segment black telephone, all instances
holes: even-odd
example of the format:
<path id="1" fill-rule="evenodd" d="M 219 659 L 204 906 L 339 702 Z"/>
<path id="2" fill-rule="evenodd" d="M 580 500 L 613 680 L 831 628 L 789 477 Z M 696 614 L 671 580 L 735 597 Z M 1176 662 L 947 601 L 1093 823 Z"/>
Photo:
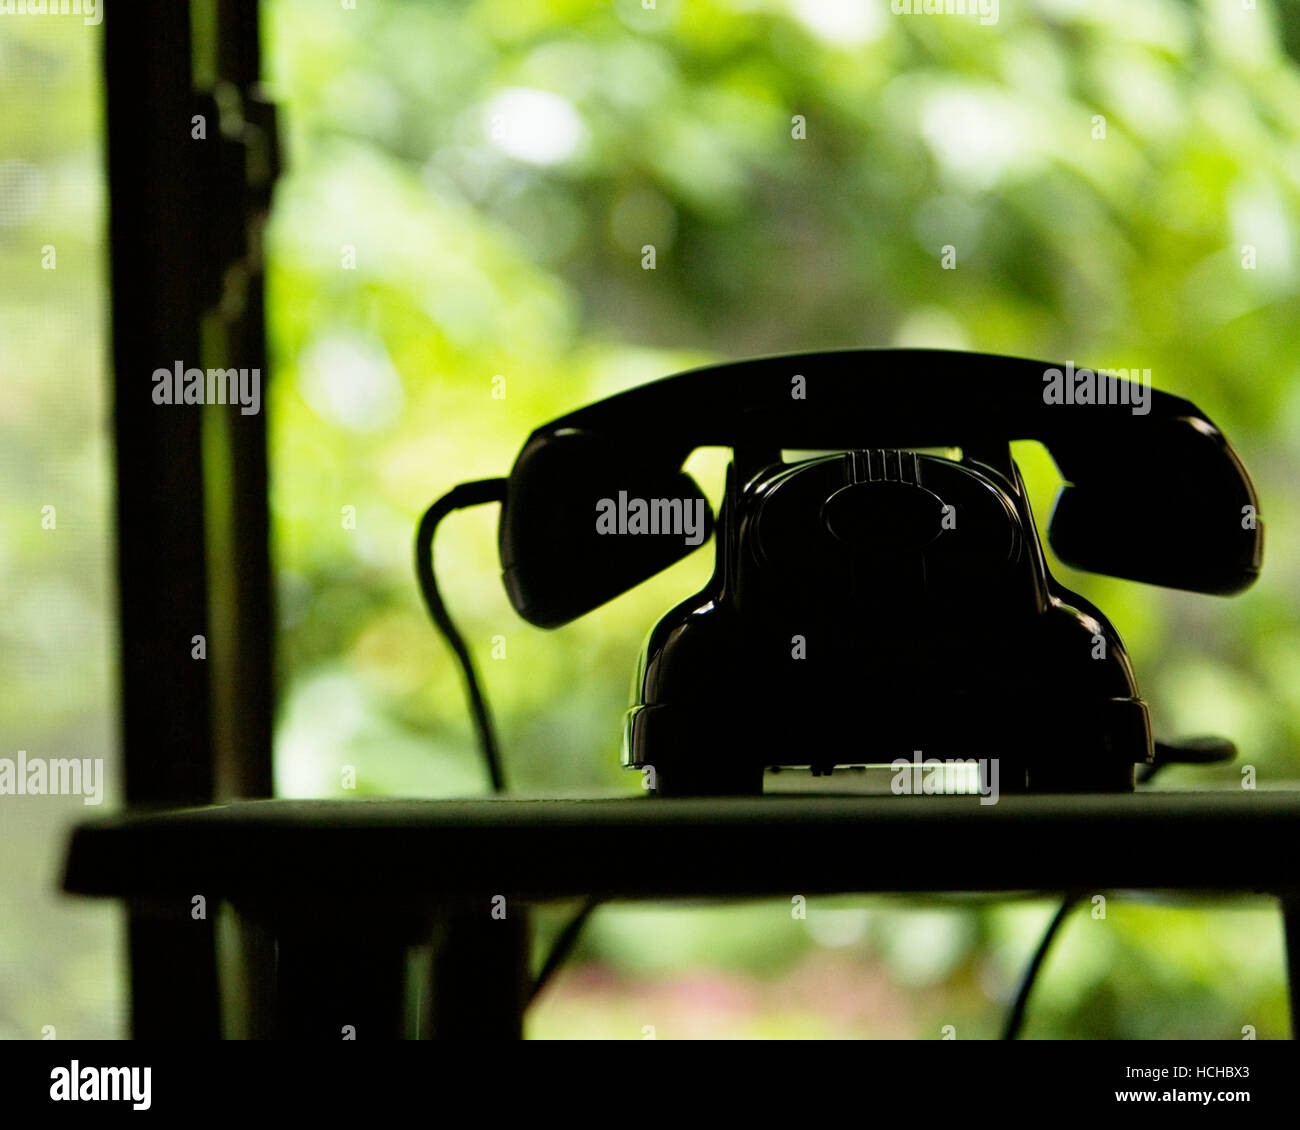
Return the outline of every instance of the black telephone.
<path id="1" fill-rule="evenodd" d="M 1043 442 L 1065 480 L 1051 516 L 1048 539 L 1059 558 L 1076 568 L 1176 588 L 1226 595 L 1250 586 L 1262 565 L 1262 528 L 1254 486 L 1227 440 L 1194 404 L 1121 376 L 1020 358 L 931 350 L 848 350 L 761 358 L 696 369 L 621 393 L 547 423 L 528 438 L 505 485 L 499 540 L 505 587 L 516 612 L 534 625 L 555 628 L 616 597 L 693 551 L 712 531 L 710 507 L 682 464 L 701 445 L 733 448 L 718 524 L 715 573 L 704 589 L 665 614 L 648 637 L 626 726 L 623 759 L 667 795 L 755 794 L 768 767 L 807 766 L 817 773 L 914 757 L 998 760 L 1002 791 L 1120 791 L 1133 788 L 1136 767 L 1153 761 L 1150 720 L 1121 641 L 1103 613 L 1048 572 L 1010 440 Z M 786 463 L 788 449 L 835 452 Z M 961 449 L 957 460 L 920 451 L 944 446 Z"/>

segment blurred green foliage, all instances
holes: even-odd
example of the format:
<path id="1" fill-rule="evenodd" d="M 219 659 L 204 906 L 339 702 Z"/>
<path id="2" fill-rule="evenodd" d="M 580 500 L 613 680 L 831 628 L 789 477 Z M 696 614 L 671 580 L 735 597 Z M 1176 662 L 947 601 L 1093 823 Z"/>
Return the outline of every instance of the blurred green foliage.
<path id="1" fill-rule="evenodd" d="M 1285 46 L 1295 38 L 1278 8 L 1156 1 L 1004 5 L 994 26 L 966 17 L 898 17 L 880 0 L 584 0 L 377 3 L 334 13 L 300 0 L 269 5 L 270 86 L 286 109 L 288 166 L 270 235 L 276 532 L 282 578 L 284 705 L 277 777 L 289 795 L 332 795 L 348 763 L 366 791 L 449 795 L 483 788 L 456 667 L 426 625 L 410 574 L 410 534 L 421 508 L 456 481 L 503 474 L 531 428 L 578 404 L 706 360 L 836 346 L 944 346 L 1152 370 L 1155 385 L 1197 401 L 1232 437 L 1260 488 L 1270 547 L 1264 581 L 1234 603 L 1053 569 L 1110 613 L 1130 647 L 1161 736 L 1211 731 L 1234 735 L 1266 788 L 1300 767 L 1300 559 L 1286 501 L 1297 479 L 1300 385 L 1295 376 L 1300 75 Z M 630 1035 L 662 1016 L 659 1034 L 938 1035 L 941 1024 L 988 1036 L 1049 911 L 907 910 L 858 902 L 814 905 L 805 924 L 779 906 L 606 911 L 593 919 L 578 968 L 535 1013 L 534 1033 Z M 438 540 L 438 571 L 487 681 L 516 789 L 636 788 L 615 764 L 619 720 L 640 639 L 658 615 L 708 577 L 707 551 L 561 632 L 540 633 L 513 617 L 498 582 L 491 512 L 451 521 Z M 1032 1007 L 1028 1035 L 1116 1036 L 1284 1034 L 1280 929 L 1267 906 L 1205 912 L 1114 901 L 1104 922 L 1076 911 Z M 1059 476 L 1039 447 L 1018 450 L 1039 515 L 1047 513 Z M 1170 772 L 1170 784 L 1235 783 L 1235 767 Z M 721 456 L 699 457 L 708 490 L 720 487 Z M 357 530 L 340 529 L 342 506 L 357 506 Z M 957 248 L 957 270 L 940 269 L 943 245 Z"/>
<path id="2" fill-rule="evenodd" d="M 1155 385 L 1196 401 L 1232 438 L 1259 486 L 1269 538 L 1264 579 L 1244 598 L 1218 600 L 1052 569 L 1108 611 L 1129 646 L 1161 736 L 1210 731 L 1234 736 L 1263 788 L 1300 775 L 1300 545 L 1286 505 L 1300 478 L 1297 270 L 1300 181 L 1300 20 L 1294 5 L 1168 0 L 1042 0 L 1001 7 L 999 18 L 893 16 L 887 0 L 579 0 L 370 0 L 353 10 L 306 0 L 264 0 L 267 88 L 283 109 L 287 168 L 268 235 L 273 513 L 281 622 L 277 787 L 284 796 L 343 796 L 342 766 L 356 767 L 359 793 L 439 796 L 485 789 L 455 664 L 426 621 L 411 573 L 411 539 L 420 510 L 456 481 L 504 474 L 531 428 L 576 405 L 707 360 L 827 347 L 944 346 L 1152 370 Z M 4 383 L 0 568 L 9 614 L 0 672 L 6 748 L 106 754 L 112 727 L 108 501 L 104 462 L 96 33 L 49 20 L 0 25 L 0 124 L 0 369 Z M 881 1036 L 993 1036 L 1050 905 L 813 898 L 804 922 L 782 903 L 601 909 L 574 961 L 529 1019 L 536 1036 Z M 516 790 L 637 789 L 615 760 L 621 715 L 641 638 L 659 615 L 709 575 L 707 550 L 575 624 L 546 634 L 515 619 L 496 576 L 495 515 L 485 509 L 449 520 L 438 538 L 438 575 L 488 686 Z M 1030 1006 L 1028 1037 L 1236 1037 L 1247 1023 L 1264 1039 L 1287 1034 L 1278 916 L 1262 901 L 1187 907 L 1116 894 L 1103 920 L 1075 911 Z M 0 872 L 0 1035 L 30 1035 L 47 1022 L 86 1036 L 119 1029 L 108 911 L 53 896 L 63 826 L 7 800 L 0 835 L 15 865 Z M 1017 450 L 1041 517 L 1058 479 L 1043 451 Z M 1169 784 L 1235 786 L 1238 766 L 1170 772 Z M 693 464 L 716 499 L 724 458 L 706 451 Z M 1287 849 L 1264 841 L 1234 845 L 1248 887 L 1252 853 Z M 59 502 L 59 541 L 42 537 L 38 508 Z M 59 271 L 38 270 L 44 243 L 59 244 Z M 558 908 L 541 915 L 543 936 L 563 921 Z M 957 248 L 957 270 L 940 269 L 943 246 Z"/>
<path id="3" fill-rule="evenodd" d="M 77 19 L 0 17 L 0 431 L 0 726 L 0 757 L 101 757 L 107 761 L 105 809 L 119 802 L 114 753 L 113 666 L 112 512 L 105 321 L 104 200 L 99 49 L 102 33 Z M 121 1032 L 124 991 L 115 942 L 116 909 L 106 903 L 68 899 L 57 892 L 68 828 L 97 811 L 77 798 L 3 796 L 0 807 L 0 1039 L 39 1038 L 47 1025 L 60 1037 L 108 1038 Z"/>

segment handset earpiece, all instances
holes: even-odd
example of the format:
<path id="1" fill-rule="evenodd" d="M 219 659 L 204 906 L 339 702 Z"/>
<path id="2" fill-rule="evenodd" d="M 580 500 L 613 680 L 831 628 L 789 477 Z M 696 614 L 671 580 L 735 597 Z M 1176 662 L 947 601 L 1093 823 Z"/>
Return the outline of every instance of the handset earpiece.
<path id="1" fill-rule="evenodd" d="M 1257 496 L 1241 461 L 1223 435 L 1202 416 L 1178 415 L 1124 426 L 1116 432 L 1077 436 L 1048 446 L 1068 482 L 1059 492 L 1048 524 L 1048 540 L 1059 559 L 1076 569 L 1174 588 L 1224 596 L 1244 590 L 1257 578 L 1262 564 L 1263 532 Z"/>
<path id="2" fill-rule="evenodd" d="M 511 603 L 520 616 L 537 626 L 551 628 L 565 624 L 627 591 L 688 555 L 709 539 L 714 517 L 706 497 L 692 478 L 680 469 L 689 452 L 650 450 L 612 435 L 564 427 L 536 431 L 522 450 L 511 473 L 500 524 L 499 541 L 504 583 Z"/>

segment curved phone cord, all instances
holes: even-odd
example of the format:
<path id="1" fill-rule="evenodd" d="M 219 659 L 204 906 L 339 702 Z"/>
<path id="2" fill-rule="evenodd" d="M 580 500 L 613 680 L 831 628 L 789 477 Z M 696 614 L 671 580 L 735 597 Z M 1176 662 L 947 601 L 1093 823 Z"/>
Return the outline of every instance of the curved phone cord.
<path id="1" fill-rule="evenodd" d="M 504 792 L 506 787 L 499 750 L 488 706 L 483 696 L 471 656 L 465 642 L 448 614 L 437 586 L 433 563 L 433 541 L 437 526 L 447 515 L 456 510 L 505 500 L 508 479 L 496 478 L 460 484 L 437 501 L 422 515 L 417 532 L 415 550 L 417 576 L 428 611 L 460 662 L 466 689 L 482 752 L 494 792 Z"/>
<path id="2" fill-rule="evenodd" d="M 558 934 L 539 972 L 530 989 L 526 1005 L 532 1005 L 556 972 L 567 959 L 577 942 L 583 927 L 591 914 L 603 901 L 600 897 L 595 895 L 589 897 Z"/>
<path id="3" fill-rule="evenodd" d="M 1069 913 L 1078 901 L 1076 896 L 1068 895 L 1063 901 L 1047 928 L 1023 977 L 1004 1028 L 1003 1040 L 1016 1040 L 1022 1027 L 1029 997 L 1038 974 L 1053 941 Z"/>
<path id="4" fill-rule="evenodd" d="M 433 504 L 421 518 L 416 535 L 416 573 L 428 611 L 459 660 L 482 751 L 494 792 L 503 793 L 506 787 L 499 751 L 489 709 L 483 695 L 469 651 L 447 611 L 436 583 L 433 560 L 433 541 L 437 526 L 447 515 L 456 510 L 506 500 L 508 479 L 497 478 L 460 484 Z M 561 930 L 531 987 L 525 1006 L 532 1004 L 575 946 L 586 920 L 603 900 L 592 895 Z"/>

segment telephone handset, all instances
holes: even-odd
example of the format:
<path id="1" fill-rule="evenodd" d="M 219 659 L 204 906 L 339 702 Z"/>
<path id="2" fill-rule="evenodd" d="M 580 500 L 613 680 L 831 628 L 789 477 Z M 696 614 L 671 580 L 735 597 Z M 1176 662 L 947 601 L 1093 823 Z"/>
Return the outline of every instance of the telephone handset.
<path id="1" fill-rule="evenodd" d="M 615 395 L 534 430 L 514 464 L 506 487 L 499 538 L 505 588 L 518 614 L 537 626 L 557 627 L 598 607 L 694 551 L 713 530 L 710 506 L 682 465 L 698 446 L 735 449 L 717 525 L 717 566 L 707 588 L 668 613 L 651 634 L 642 664 L 640 698 L 627 716 L 624 763 L 652 772 L 657 791 L 678 794 L 760 792 L 764 767 L 808 764 L 815 772 L 906 757 L 1000 756 L 1003 789 L 1131 789 L 1135 766 L 1152 760 L 1150 724 L 1122 644 L 1102 612 L 1050 576 L 1009 441 L 1037 440 L 1046 447 L 1064 478 L 1047 536 L 1059 559 L 1078 569 L 1204 593 L 1231 594 L 1250 586 L 1261 568 L 1263 534 L 1256 494 L 1242 463 L 1222 434 L 1193 403 L 1112 373 L 992 355 L 930 350 L 849 350 L 761 358 L 696 369 Z M 838 452 L 787 464 L 783 449 Z M 917 450 L 944 446 L 961 449 L 956 461 Z"/>

